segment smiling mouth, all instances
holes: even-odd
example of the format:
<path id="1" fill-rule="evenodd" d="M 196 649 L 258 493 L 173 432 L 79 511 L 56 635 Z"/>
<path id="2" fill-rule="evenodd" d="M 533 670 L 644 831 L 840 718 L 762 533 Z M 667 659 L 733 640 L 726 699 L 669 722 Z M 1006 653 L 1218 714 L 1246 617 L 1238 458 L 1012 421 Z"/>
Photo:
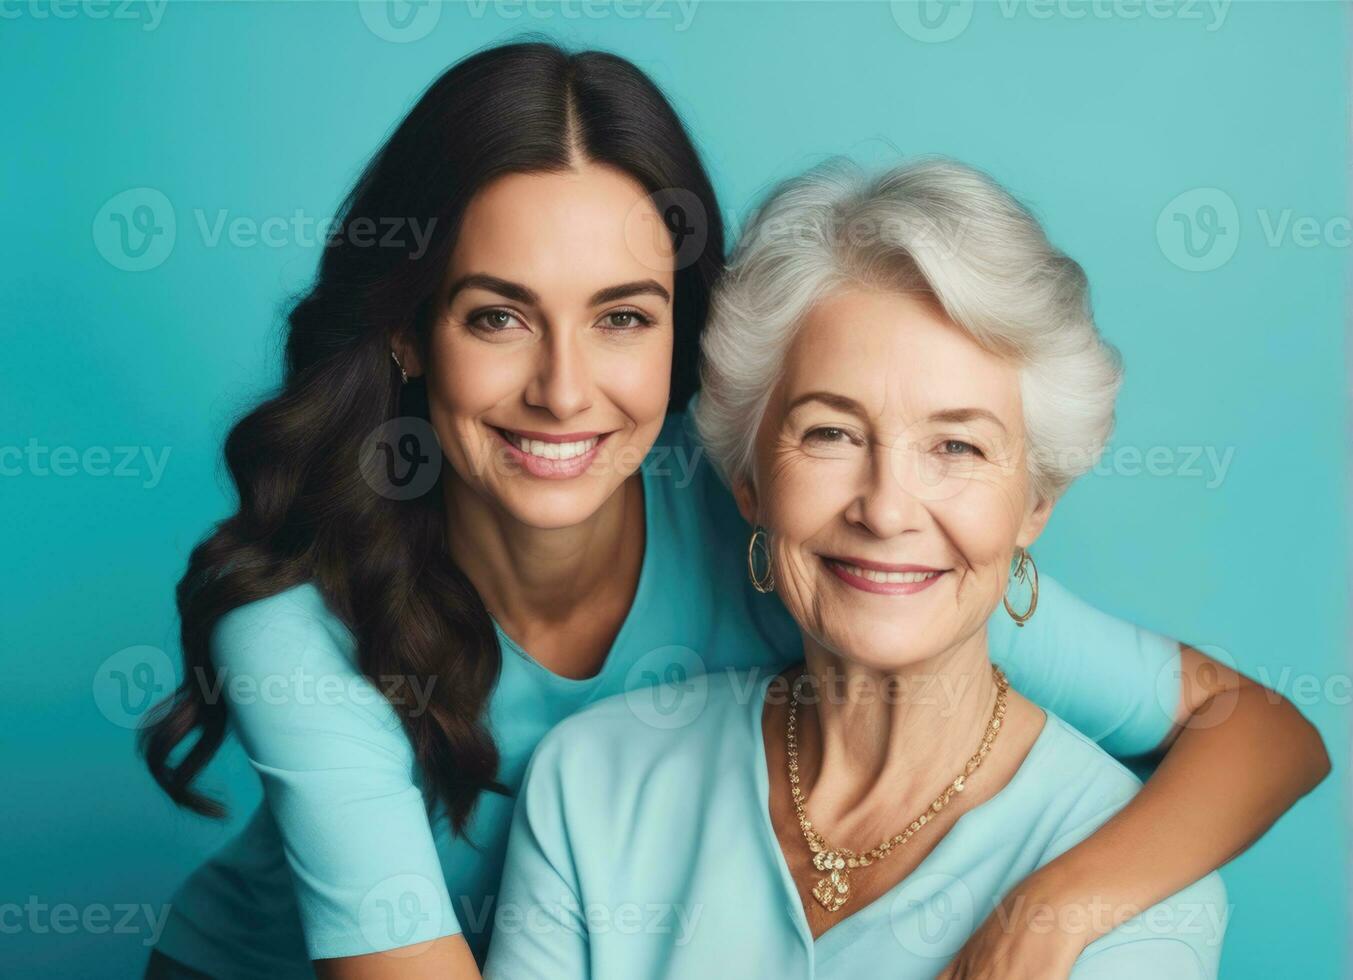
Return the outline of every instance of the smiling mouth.
<path id="1" fill-rule="evenodd" d="M 864 591 L 891 594 L 911 594 L 925 590 L 949 570 L 914 566 L 882 569 L 864 567 L 842 559 L 820 556 L 822 560 L 837 578 L 854 587 Z"/>
<path id="2" fill-rule="evenodd" d="M 579 440 L 567 441 L 547 441 L 525 437 L 511 430 L 492 426 L 502 437 L 518 450 L 526 454 L 540 459 L 560 461 L 573 459 L 584 456 L 592 450 L 611 433 L 602 434 Z"/>

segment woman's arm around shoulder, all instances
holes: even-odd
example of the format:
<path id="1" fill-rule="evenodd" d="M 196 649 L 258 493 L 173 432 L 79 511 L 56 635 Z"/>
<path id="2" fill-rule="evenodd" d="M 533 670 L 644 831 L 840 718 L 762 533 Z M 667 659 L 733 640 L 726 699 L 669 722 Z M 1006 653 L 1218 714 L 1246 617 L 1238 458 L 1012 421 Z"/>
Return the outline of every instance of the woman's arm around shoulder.
<path id="1" fill-rule="evenodd" d="M 1070 980 L 1136 980 L 1145 976 L 1155 980 L 1217 980 L 1221 950 L 1230 911 L 1225 887 L 1219 875 L 1214 872 L 1146 910 L 1086 907 L 1084 913 L 1108 918 L 1119 925 L 1086 947 L 1073 966 Z"/>
<path id="2" fill-rule="evenodd" d="M 1120 907 L 1149 907 L 1210 874 L 1254 843 L 1275 821 L 1329 773 L 1329 760 L 1319 733 L 1287 699 L 1197 649 L 1113 617 L 1085 603 L 1045 576 L 1035 617 L 1019 630 L 998 609 L 991 634 L 993 659 L 1008 664 L 1012 682 L 1025 695 L 1062 716 L 1119 758 L 1164 753 L 1141 792 L 1088 838 L 1023 880 L 1005 901 L 1077 906 L 1098 898 Z M 1024 924 L 1002 927 L 992 916 L 972 936 L 950 969 L 982 969 L 996 962 L 1043 963 L 1046 977 L 1066 976 L 1065 969 L 1046 971 L 1047 963 L 1069 964 L 1100 932 L 1077 938 L 1054 930 L 1037 934 Z"/>

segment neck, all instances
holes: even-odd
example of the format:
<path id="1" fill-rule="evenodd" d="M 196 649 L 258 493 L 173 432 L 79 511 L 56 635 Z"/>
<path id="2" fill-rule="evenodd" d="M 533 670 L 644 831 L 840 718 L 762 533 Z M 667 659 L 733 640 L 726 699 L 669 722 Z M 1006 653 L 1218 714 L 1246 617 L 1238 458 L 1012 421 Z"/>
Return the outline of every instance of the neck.
<path id="1" fill-rule="evenodd" d="M 446 484 L 447 544 L 452 558 L 474 585 L 488 609 L 511 635 L 515 628 L 563 622 L 600 593 L 635 585 L 643 552 L 645 532 L 642 475 L 638 471 L 620 485 L 594 514 L 575 526 L 542 529 L 523 524 L 452 475 Z"/>
<path id="2" fill-rule="evenodd" d="M 806 702 L 797 709 L 801 775 L 808 814 L 829 840 L 841 846 L 868 848 L 899 829 L 899 820 L 920 813 L 959 774 L 980 745 L 995 704 L 996 687 L 983 629 L 952 649 L 918 663 L 886 671 L 848 662 L 806 638 L 804 675 L 799 682 Z"/>

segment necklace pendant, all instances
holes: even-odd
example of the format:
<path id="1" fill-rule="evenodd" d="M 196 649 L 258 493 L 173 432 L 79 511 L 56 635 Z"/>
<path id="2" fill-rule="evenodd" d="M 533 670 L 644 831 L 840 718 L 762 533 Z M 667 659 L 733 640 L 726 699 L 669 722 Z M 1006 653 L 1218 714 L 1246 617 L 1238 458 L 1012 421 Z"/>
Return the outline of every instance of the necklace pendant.
<path id="1" fill-rule="evenodd" d="M 828 876 L 821 879 L 817 882 L 812 891 L 813 896 L 828 913 L 835 913 L 847 903 L 850 895 L 849 889 L 850 885 L 849 872 L 843 869 L 833 869 Z"/>
<path id="2" fill-rule="evenodd" d="M 848 902 L 850 882 L 849 872 L 844 854 L 836 850 L 827 850 L 814 854 L 814 865 L 818 870 L 827 872 L 827 876 L 818 880 L 812 891 L 814 898 L 829 912 L 834 913 Z"/>
<path id="3" fill-rule="evenodd" d="M 832 848 L 814 828 L 805 811 L 805 802 L 799 785 L 798 750 L 795 734 L 796 713 L 800 702 L 796 683 L 789 703 L 786 733 L 786 747 L 792 799 L 801 830 L 811 852 L 814 868 L 825 875 L 814 883 L 811 894 L 828 913 L 835 913 L 848 902 L 850 894 L 850 869 L 868 866 L 887 857 L 897 848 L 902 846 L 950 801 L 952 794 L 964 792 L 967 777 L 972 775 L 981 764 L 995 740 L 1005 713 L 1009 682 L 999 667 L 991 666 L 997 685 L 996 703 L 987 733 L 977 753 L 968 760 L 964 772 L 958 775 L 942 795 L 913 820 L 906 831 L 861 854 L 842 848 Z"/>

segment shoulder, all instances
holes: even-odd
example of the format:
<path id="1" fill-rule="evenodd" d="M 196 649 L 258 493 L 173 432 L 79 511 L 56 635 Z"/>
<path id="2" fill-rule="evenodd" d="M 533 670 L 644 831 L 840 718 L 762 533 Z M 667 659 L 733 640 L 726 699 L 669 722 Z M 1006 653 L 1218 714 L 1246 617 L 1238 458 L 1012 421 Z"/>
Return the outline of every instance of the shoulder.
<path id="1" fill-rule="evenodd" d="M 1126 909 L 1091 909 L 1089 914 L 1108 914 L 1117 920 L 1128 914 L 1134 916 L 1087 947 L 1072 973 L 1073 980 L 1084 980 L 1156 974 L 1200 980 L 1215 977 L 1228 913 L 1227 896 L 1221 876 L 1213 872 L 1146 910 Z M 1127 804 L 1142 787 L 1141 781 L 1095 742 L 1052 712 L 1048 712 L 1047 748 L 1039 770 L 1053 789 L 1047 813 L 1052 819 L 1044 863 L 1086 839 Z"/>
<path id="2" fill-rule="evenodd" d="M 1092 740 L 1047 709 L 1045 726 L 1026 761 L 1008 786 L 1019 812 L 999 811 L 1009 827 L 1022 822 L 1031 829 L 1022 846 L 1036 847 L 1040 867 L 1093 834 L 1138 793 L 1142 782 Z M 1219 875 L 1212 873 L 1149 909 L 1111 908 L 1097 903 L 1082 910 L 1085 915 L 1099 917 L 1094 922 L 1128 920 L 1087 947 L 1072 973 L 1072 980 L 1110 980 L 1154 974 L 1198 980 L 1214 977 L 1228 911 L 1225 888 Z"/>
<path id="3" fill-rule="evenodd" d="M 1044 730 L 1036 742 L 1037 756 L 1034 777 L 1042 789 L 1040 805 L 1049 851 L 1047 860 L 1077 843 L 1129 802 L 1141 788 L 1141 781 L 1097 744 L 1055 713 L 1044 709 L 1047 716 Z"/>
<path id="4" fill-rule="evenodd" d="M 666 414 L 662 426 L 650 452 L 650 456 L 660 457 L 674 455 L 699 458 L 703 462 L 704 450 L 699 441 L 693 419 L 688 410 L 673 409 Z M 691 404 L 696 403 L 693 398 Z"/>
<path id="5" fill-rule="evenodd" d="M 1220 875 L 1212 872 L 1164 900 L 1134 915 L 1134 909 L 1121 910 L 1130 918 L 1088 946 L 1077 960 L 1072 973 L 1072 980 L 1116 980 L 1123 977 L 1155 976 L 1196 980 L 1214 980 L 1219 974 L 1219 962 L 1230 911 L 1227 891 Z"/>
<path id="6" fill-rule="evenodd" d="M 696 390 L 684 408 L 672 408 L 667 414 L 656 445 L 676 447 L 680 446 L 704 455 L 704 451 L 695 422 L 695 411 L 700 399 L 700 392 Z"/>
<path id="7" fill-rule="evenodd" d="M 210 644 L 213 662 L 217 667 L 247 673 L 320 663 L 336 669 L 354 668 L 355 642 L 350 632 L 326 604 L 318 588 L 312 582 L 306 582 L 270 596 L 236 607 L 222 616 L 214 626 Z"/>
<path id="8" fill-rule="evenodd" d="M 752 717 L 763 685 L 774 672 L 768 668 L 750 668 L 690 676 L 672 682 L 640 687 L 598 701 L 560 721 L 539 742 L 527 771 L 527 781 L 545 781 L 565 789 L 573 785 L 593 794 L 603 785 L 614 791 L 623 786 L 662 777 L 665 772 L 707 766 L 717 752 L 734 753 L 742 743 L 752 744 L 747 734 L 760 728 Z"/>
<path id="9" fill-rule="evenodd" d="M 1050 747 L 1048 764 L 1066 772 L 1081 770 L 1094 785 L 1130 795 L 1140 788 L 1141 782 L 1135 775 L 1097 743 L 1055 712 L 1045 709 Z"/>
<path id="10" fill-rule="evenodd" d="M 657 488 L 658 505 L 669 539 L 676 542 L 688 576 L 685 587 L 702 589 L 712 607 L 726 616 L 743 617 L 750 623 L 772 653 L 768 660 L 782 664 L 797 658 L 801 645 L 799 628 L 786 611 L 778 596 L 759 594 L 752 586 L 747 571 L 747 552 L 752 529 L 740 511 L 736 498 L 699 438 L 692 415 L 701 396 L 697 390 L 685 412 L 670 412 L 649 461 L 651 485 Z"/>
<path id="11" fill-rule="evenodd" d="M 734 538 L 740 537 L 745 525 L 730 488 L 726 485 L 699 437 L 692 410 L 701 396 L 696 392 L 686 410 L 669 412 L 645 463 L 656 484 L 668 490 L 674 500 L 676 510 L 697 513 L 713 532 L 720 535 L 735 530 Z"/>
<path id="12" fill-rule="evenodd" d="M 774 673 L 766 668 L 752 668 L 685 676 L 653 685 L 640 685 L 622 693 L 605 697 L 562 720 L 547 733 L 540 743 L 541 749 L 561 750 L 566 744 L 571 752 L 581 748 L 618 749 L 641 756 L 667 752 L 680 745 L 693 743 L 743 721 L 750 708 L 750 699 L 759 695 L 761 684 Z"/>
<path id="13" fill-rule="evenodd" d="M 403 774 L 413 763 L 413 751 L 392 701 L 424 705 L 431 689 L 412 677 L 367 677 L 357 662 L 355 637 L 329 608 L 315 584 L 306 583 L 233 609 L 219 620 L 213 631 L 210 647 L 216 683 L 229 706 L 232 725 L 253 762 L 286 769 L 356 768 L 360 765 L 391 767 Z"/>

